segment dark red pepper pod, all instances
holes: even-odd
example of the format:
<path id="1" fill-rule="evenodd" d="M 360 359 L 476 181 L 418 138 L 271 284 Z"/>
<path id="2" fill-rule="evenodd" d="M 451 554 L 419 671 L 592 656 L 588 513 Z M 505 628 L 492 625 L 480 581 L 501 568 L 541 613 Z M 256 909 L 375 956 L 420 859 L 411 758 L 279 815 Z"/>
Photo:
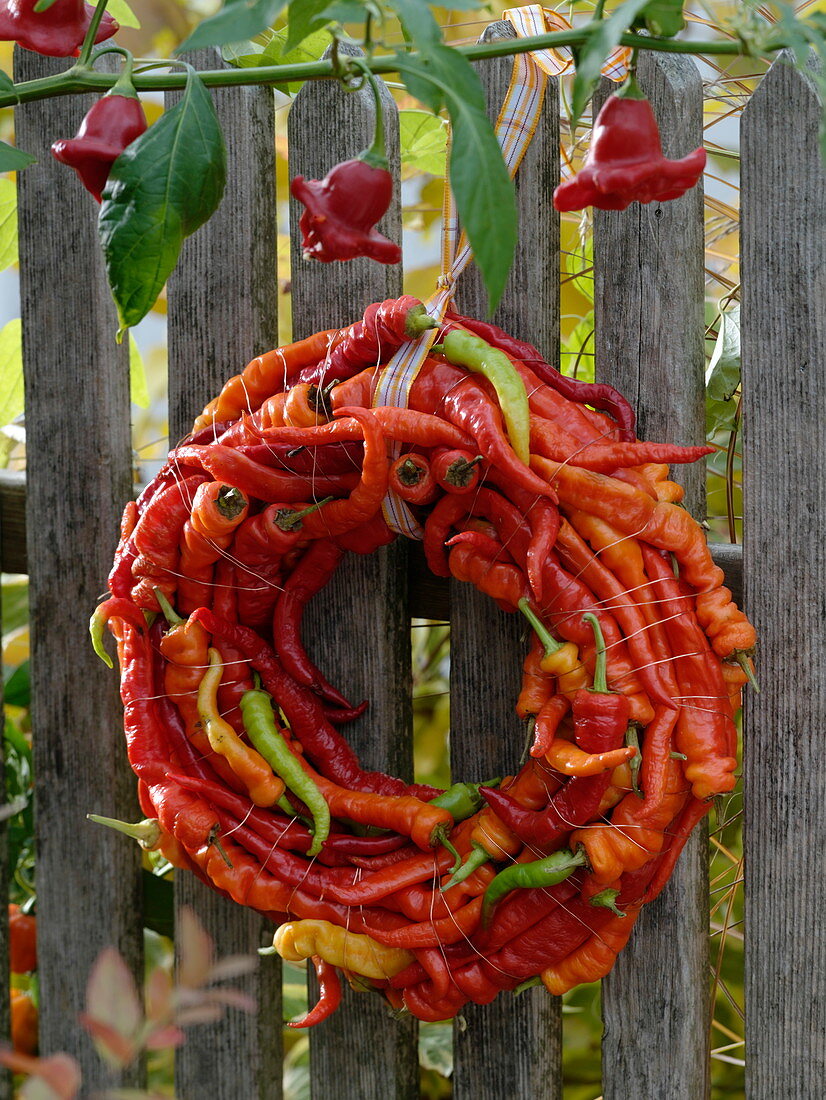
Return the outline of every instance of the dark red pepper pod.
<path id="1" fill-rule="evenodd" d="M 393 178 L 388 170 L 384 147 L 383 109 L 375 77 L 365 71 L 375 98 L 376 114 L 374 143 L 358 157 L 335 165 L 323 180 L 307 180 L 301 176 L 294 177 L 290 184 L 291 195 L 306 207 L 299 221 L 304 258 L 323 262 L 346 261 L 362 256 L 386 264 L 398 264 L 401 259 L 401 247 L 378 232 L 375 227 L 387 211 L 393 196 Z"/>
<path id="2" fill-rule="evenodd" d="M 84 186 L 100 204 L 102 193 L 114 162 L 128 146 L 147 129 L 146 117 L 131 81 L 131 64 L 127 64 L 126 70 L 110 92 L 96 102 L 85 116 L 75 138 L 57 140 L 51 147 L 53 157 L 76 170 Z"/>
<path id="3" fill-rule="evenodd" d="M 702 146 L 678 161 L 664 158 L 658 127 L 650 104 L 631 75 L 619 93 L 609 96 L 595 120 L 590 147 L 583 167 L 575 177 L 560 184 L 554 192 L 554 207 L 560 211 L 580 210 L 588 206 L 609 210 L 625 210 L 634 200 L 643 203 L 670 201 L 696 185 L 705 167 L 706 153 Z"/>
<path id="4" fill-rule="evenodd" d="M 81 0 L 56 0 L 43 12 L 34 11 L 37 0 L 0 0 L 0 41 L 13 41 L 25 48 L 42 55 L 59 57 L 78 56 L 80 47 L 84 39 L 94 13 L 94 6 Z M 95 45 L 113 36 L 119 30 L 119 24 L 110 14 L 104 13 L 94 39 Z"/>

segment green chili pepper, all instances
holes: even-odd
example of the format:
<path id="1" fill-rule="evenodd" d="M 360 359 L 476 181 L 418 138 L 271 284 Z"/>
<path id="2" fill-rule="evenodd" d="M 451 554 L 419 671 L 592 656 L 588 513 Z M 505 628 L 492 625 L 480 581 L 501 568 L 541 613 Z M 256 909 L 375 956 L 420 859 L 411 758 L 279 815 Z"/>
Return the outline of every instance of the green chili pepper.
<path id="1" fill-rule="evenodd" d="M 454 784 L 437 797 L 431 800 L 430 804 L 446 809 L 450 812 L 455 822 L 464 820 L 476 813 L 484 804 L 484 800 L 478 791 L 480 786 L 495 786 L 498 780 L 489 783 L 479 784 L 458 782 Z"/>
<path id="2" fill-rule="evenodd" d="M 508 356 L 500 350 L 493 347 L 476 335 L 460 330 L 451 330 L 445 337 L 439 348 L 450 362 L 482 375 L 490 381 L 496 391 L 511 446 L 521 461 L 528 466 L 530 459 L 530 417 L 528 400 L 524 382 Z"/>
<path id="3" fill-rule="evenodd" d="M 239 701 L 245 729 L 252 744 L 277 775 L 281 777 L 286 785 L 309 809 L 313 819 L 313 840 L 307 854 L 311 856 L 317 855 L 330 832 L 330 813 L 327 803 L 316 785 L 303 769 L 287 745 L 276 724 L 271 698 L 264 690 L 256 688 L 246 692 Z"/>
<path id="4" fill-rule="evenodd" d="M 501 872 L 491 881 L 484 894 L 481 918 L 482 926 L 487 928 L 493 908 L 500 899 L 515 888 L 542 888 L 560 883 L 572 874 L 575 869 L 588 863 L 584 849 L 580 848 L 576 853 L 565 849 L 555 852 L 545 858 L 528 863 L 514 863 Z"/>

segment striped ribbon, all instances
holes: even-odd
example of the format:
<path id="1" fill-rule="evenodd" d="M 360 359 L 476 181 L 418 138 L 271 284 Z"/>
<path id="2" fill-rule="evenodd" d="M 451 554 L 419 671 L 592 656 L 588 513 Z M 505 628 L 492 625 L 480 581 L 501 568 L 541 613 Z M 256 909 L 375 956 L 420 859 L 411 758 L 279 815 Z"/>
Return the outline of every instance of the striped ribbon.
<path id="1" fill-rule="evenodd" d="M 495 131 L 510 177 L 514 177 L 533 137 L 541 114 L 548 77 L 562 75 L 574 66 L 570 50 L 544 49 L 515 55 L 510 83 L 496 122 Z M 456 281 L 472 259 L 472 252 L 465 233 L 461 231 L 454 198 L 446 175 L 443 213 L 441 271 L 436 291 L 425 304 L 428 314 L 441 324 L 452 300 Z M 414 341 L 404 343 L 380 373 L 373 400 L 373 404 L 407 407 L 409 391 L 436 340 L 437 330 L 433 328 Z M 561 14 L 536 5 L 505 10 L 502 17 L 512 24 L 518 37 L 527 37 L 553 30 L 570 29 L 571 25 Z M 385 521 L 392 530 L 409 538 L 422 540 L 423 529 L 403 498 L 390 490 L 382 505 Z M 629 50 L 616 50 L 603 68 L 604 75 L 617 81 L 624 78 Z M 571 174 L 570 164 L 563 149 L 562 166 L 563 176 Z M 401 453 L 401 443 L 395 443 L 391 451 L 395 458 Z"/>

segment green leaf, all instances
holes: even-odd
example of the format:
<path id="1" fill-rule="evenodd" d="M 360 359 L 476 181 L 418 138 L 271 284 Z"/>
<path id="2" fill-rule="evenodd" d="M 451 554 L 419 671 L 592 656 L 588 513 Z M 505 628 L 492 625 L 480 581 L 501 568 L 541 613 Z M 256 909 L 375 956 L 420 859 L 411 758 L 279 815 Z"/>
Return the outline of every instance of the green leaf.
<path id="1" fill-rule="evenodd" d="M 626 0 L 609 17 L 591 25 L 592 31 L 576 56 L 576 70 L 573 85 L 571 107 L 571 126 L 575 127 L 600 78 L 602 66 L 610 53 L 618 44 L 621 37 L 633 22 L 638 13 L 647 5 L 648 0 Z"/>
<path id="2" fill-rule="evenodd" d="M 126 0 L 109 0 L 107 7 L 107 12 L 115 18 L 122 28 L 129 28 L 140 29 L 141 25 L 140 21 Z"/>
<path id="3" fill-rule="evenodd" d="M 144 868 L 142 872 L 143 902 L 143 917 L 145 926 L 164 936 L 171 938 L 174 936 L 173 885 L 171 881 L 153 874 L 148 870 Z"/>
<path id="4" fill-rule="evenodd" d="M 153 305 L 177 261 L 183 241 L 209 219 L 222 198 L 226 173 L 226 150 L 211 97 L 201 79 L 190 68 L 183 97 L 119 156 L 112 168 L 104 192 L 99 218 L 99 229 L 109 281 L 123 329 L 139 322 Z"/>
<path id="5" fill-rule="evenodd" d="M 740 384 L 741 370 L 740 327 L 740 304 L 733 304 L 726 312 L 721 312 L 717 340 L 706 373 L 706 429 L 709 437 L 721 430 L 732 430 L 737 406 L 734 396 Z"/>
<path id="6" fill-rule="evenodd" d="M 0 70 L 0 92 L 4 94 L 15 94 L 15 86 L 12 79 L 4 70 Z"/>
<path id="7" fill-rule="evenodd" d="M 145 410 L 149 405 L 150 401 L 144 363 L 138 346 L 133 334 L 130 332 L 129 339 L 130 396 L 132 403 Z"/>
<path id="8" fill-rule="evenodd" d="M 25 707 L 30 706 L 31 699 L 30 678 L 30 669 L 29 660 L 24 660 L 12 673 L 4 685 L 3 694 L 4 703 L 12 706 Z"/>
<path id="9" fill-rule="evenodd" d="M 22 357 L 22 321 L 18 318 L 10 321 L 0 331 L 0 425 L 7 425 L 24 411 L 23 364 Z"/>
<path id="10" fill-rule="evenodd" d="M 271 26 L 285 7 L 288 0 L 230 0 L 218 13 L 202 22 L 175 51 L 176 54 L 209 46 L 218 46 L 253 38 Z"/>
<path id="11" fill-rule="evenodd" d="M 36 157 L 5 142 L 0 141 L 0 172 L 17 171 L 21 170 L 25 168 L 36 161 Z"/>
<path id="12" fill-rule="evenodd" d="M 448 129 L 445 120 L 429 112 L 418 110 L 403 110 L 399 112 L 401 159 L 404 165 L 417 171 L 439 176 L 445 175 Z"/>
<path id="13" fill-rule="evenodd" d="M 399 71 L 409 92 L 436 112 L 445 104 L 450 117 L 452 138 L 449 162 L 449 175 L 460 219 L 466 232 L 488 294 L 488 309 L 491 314 L 501 298 L 513 260 L 517 237 L 517 217 L 513 184 L 508 174 L 494 130 L 486 114 L 484 94 L 477 74 L 468 61 L 454 50 L 438 43 L 428 48 L 426 56 L 410 56 L 400 62 Z"/>
<path id="14" fill-rule="evenodd" d="M 265 47 L 259 43 L 249 40 L 245 40 L 225 45 L 221 51 L 223 61 L 238 68 L 256 67 L 265 63 L 262 59 Z"/>
<path id="15" fill-rule="evenodd" d="M 442 40 L 441 29 L 426 4 L 419 0 L 388 0 L 387 7 L 394 12 L 414 43 L 422 52 L 426 52 L 428 47 L 440 44 Z"/>
<path id="16" fill-rule="evenodd" d="M 291 0 L 288 11 L 287 35 L 283 48 L 284 54 L 288 53 L 304 41 L 313 30 L 327 22 L 324 12 L 328 5 L 329 0 Z"/>
<path id="17" fill-rule="evenodd" d="M 37 2 L 34 6 L 34 11 L 39 14 L 48 10 L 57 0 L 37 0 Z"/>
<path id="18" fill-rule="evenodd" d="M 18 249 L 17 206 L 16 187 L 13 181 L 3 178 L 0 181 L 0 272 L 18 262 Z"/>

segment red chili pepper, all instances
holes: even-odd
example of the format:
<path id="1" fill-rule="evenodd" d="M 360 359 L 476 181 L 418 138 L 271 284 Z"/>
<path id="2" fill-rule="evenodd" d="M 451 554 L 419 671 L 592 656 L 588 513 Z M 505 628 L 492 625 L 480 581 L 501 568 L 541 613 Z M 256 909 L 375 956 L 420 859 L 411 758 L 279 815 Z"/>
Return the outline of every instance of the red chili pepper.
<path id="1" fill-rule="evenodd" d="M 508 612 L 516 612 L 519 600 L 527 596 L 527 582 L 521 570 L 516 566 L 488 557 L 479 547 L 464 543 L 460 543 L 451 550 L 448 560 L 451 572 L 458 580 L 472 582 L 480 591 L 492 597 L 499 607 Z"/>
<path id="2" fill-rule="evenodd" d="M 281 501 L 297 502 L 315 494 L 319 497 L 349 492 L 357 479 L 356 475 L 301 475 L 281 473 L 257 462 L 240 453 L 234 448 L 217 444 L 208 446 L 192 446 L 184 444 L 171 453 L 169 461 L 180 461 L 207 470 L 213 479 L 237 488 L 246 495 L 270 503 Z"/>
<path id="3" fill-rule="evenodd" d="M 346 261 L 363 256 L 384 264 L 398 264 L 401 260 L 401 247 L 378 233 L 374 227 L 387 211 L 393 196 L 393 177 L 386 168 L 372 166 L 361 159 L 353 159 L 335 165 L 323 180 L 308 180 L 298 175 L 291 181 L 290 193 L 306 207 L 299 221 L 304 259 L 315 259 L 323 262 Z"/>
<path id="4" fill-rule="evenodd" d="M 514 484 L 535 494 L 556 501 L 556 494 L 551 484 L 538 476 L 518 459 L 505 435 L 502 417 L 497 404 L 475 378 L 466 378 L 445 395 L 443 404 L 446 417 L 473 437 L 484 458 L 513 480 Z"/>
<path id="5" fill-rule="evenodd" d="M 519 370 L 520 365 L 531 368 L 527 375 L 521 370 L 531 398 L 536 377 L 551 389 L 574 404 L 587 404 L 610 413 L 616 421 L 621 438 L 629 441 L 634 439 L 635 414 L 627 399 L 612 387 L 604 383 L 588 383 L 562 375 L 548 364 L 536 348 L 526 342 L 515 339 L 492 324 L 448 313 L 448 321 L 461 324 L 510 356 Z M 547 409 L 545 414 L 551 413 L 548 419 L 554 419 L 553 413 L 561 412 L 558 403 L 554 403 L 553 409 Z M 593 438 L 593 431 L 588 431 L 586 438 Z"/>
<path id="6" fill-rule="evenodd" d="M 429 461 L 424 455 L 413 453 L 401 454 L 392 464 L 389 473 L 389 488 L 405 501 L 414 505 L 423 505 L 433 502 L 438 492 L 438 487 L 434 478 Z"/>
<path id="7" fill-rule="evenodd" d="M 60 139 L 52 144 L 51 151 L 55 159 L 75 169 L 84 186 L 99 204 L 113 164 L 128 146 L 147 130 L 147 120 L 132 83 L 130 62 L 113 88 L 93 105 L 84 118 L 75 137 L 71 139 Z M 59 6 L 62 0 L 58 0 L 48 9 L 48 16 Z"/>
<path id="8" fill-rule="evenodd" d="M 384 434 L 375 416 L 370 411 L 354 408 L 337 409 L 337 416 L 347 415 L 357 420 L 362 428 L 365 442 L 365 450 L 360 480 L 346 500 L 334 500 L 306 518 L 304 522 L 304 533 L 307 538 L 328 538 L 341 534 L 365 523 L 378 511 L 387 492 L 389 469 Z"/>
<path id="9" fill-rule="evenodd" d="M 578 828 L 593 820 L 597 815 L 602 798 L 610 782 L 610 772 L 593 776 L 570 778 L 544 810 L 529 810 L 520 805 L 509 795 L 499 789 L 482 787 L 480 792 L 503 823 L 527 846 L 533 851 L 549 852 L 563 840 L 573 828 Z"/>
<path id="10" fill-rule="evenodd" d="M 177 607 L 185 615 L 197 607 L 211 602 L 212 594 L 211 586 L 214 563 L 229 546 L 239 525 L 243 523 L 249 510 L 249 502 L 238 489 L 215 482 L 199 485 L 193 500 L 191 515 L 184 525 L 180 541 L 179 581 L 177 588 Z"/>
<path id="11" fill-rule="evenodd" d="M 455 448 L 446 450 L 440 449 L 435 452 L 431 461 L 432 476 L 440 487 L 448 492 L 461 495 L 473 493 L 484 476 L 484 456 L 462 449 Z"/>
<path id="12" fill-rule="evenodd" d="M 300 561 L 287 578 L 275 604 L 272 628 L 275 649 L 285 671 L 298 682 L 338 707 L 350 709 L 351 705 L 341 692 L 332 685 L 310 659 L 301 641 L 301 622 L 306 605 L 329 581 L 344 556 L 344 551 L 329 539 L 314 539 Z"/>
<path id="13" fill-rule="evenodd" d="M 648 463 L 692 463 L 713 452 L 714 447 L 700 446 L 692 447 L 666 443 L 644 442 L 600 442 L 572 445 L 552 421 L 532 415 L 531 422 L 531 451 L 558 462 L 565 462 L 601 473 L 611 473 L 619 468 L 634 467 Z"/>
<path id="14" fill-rule="evenodd" d="M 439 446 L 462 447 L 472 446 L 473 442 L 471 436 L 438 416 L 425 412 L 391 406 L 377 406 L 364 410 L 357 406 L 337 405 L 335 409 L 337 419 L 331 423 L 313 428 L 297 429 L 286 426 L 268 429 L 258 429 L 248 421 L 248 432 L 265 442 L 288 443 L 294 446 L 314 446 L 335 441 L 354 441 L 363 439 L 364 433 L 360 423 L 354 418 L 353 411 L 369 412 L 370 416 L 378 423 L 386 436 L 400 442 L 428 448 Z"/>
<path id="15" fill-rule="evenodd" d="M 656 592 L 664 627 L 673 651 L 673 662 L 680 691 L 676 739 L 676 748 L 687 756 L 684 772 L 696 798 L 701 800 L 733 789 L 735 781 L 737 733 L 719 663 L 692 611 L 693 595 L 681 593 L 680 586 L 669 565 L 655 549 L 642 542 L 641 547 L 646 568 Z"/>
<path id="16" fill-rule="evenodd" d="M 419 299 L 408 295 L 368 305 L 362 318 L 345 330 L 343 337 L 329 352 L 316 367 L 304 367 L 297 380 L 316 382 L 326 386 L 332 382 L 349 379 L 367 367 L 373 368 L 380 363 L 386 363 L 404 342 L 416 338 L 429 329 L 436 327 L 437 323 L 427 315 L 425 307 Z"/>
<path id="17" fill-rule="evenodd" d="M 131 567 L 135 584 L 130 597 L 137 606 L 152 611 L 160 609 L 153 590 L 159 587 L 170 600 L 176 589 L 179 577 L 179 542 L 184 525 L 189 517 L 195 492 L 207 478 L 201 474 L 180 481 L 161 489 L 147 504 L 131 536 L 137 555 Z"/>
<path id="18" fill-rule="evenodd" d="M 592 687 L 578 689 L 573 700 L 574 736 L 579 747 L 590 754 L 607 752 L 623 745 L 629 720 L 629 702 L 625 696 L 609 690 L 606 677 L 606 650 L 605 641 L 598 618 L 592 613 L 587 613 L 582 617 L 591 627 L 594 633 L 596 658 Z"/>
<path id="19" fill-rule="evenodd" d="M 680 160 L 670 160 L 664 157 L 658 128 L 651 105 L 631 75 L 619 92 L 608 97 L 594 123 L 589 151 L 582 169 L 571 179 L 562 182 L 554 191 L 554 207 L 560 211 L 580 210 L 588 206 L 609 210 L 625 210 L 634 200 L 643 203 L 668 201 L 677 198 L 697 184 L 706 164 L 706 152 L 701 146 Z"/>
<path id="20" fill-rule="evenodd" d="M 42 12 L 35 11 L 37 0 L 1 0 L 0 5 L 0 41 L 13 41 L 27 49 L 45 56 L 65 57 L 78 55 L 95 10 L 93 5 L 85 3 L 81 0 L 57 0 Z M 113 36 L 120 26 L 109 13 L 105 12 L 95 37 L 95 45 Z"/>
<path id="21" fill-rule="evenodd" d="M 332 1015 L 340 1005 L 342 997 L 341 985 L 337 968 L 317 955 L 313 955 L 312 960 L 319 988 L 319 997 L 314 1007 L 298 1020 L 288 1021 L 286 1026 L 293 1028 L 305 1028 L 315 1026 Z"/>

